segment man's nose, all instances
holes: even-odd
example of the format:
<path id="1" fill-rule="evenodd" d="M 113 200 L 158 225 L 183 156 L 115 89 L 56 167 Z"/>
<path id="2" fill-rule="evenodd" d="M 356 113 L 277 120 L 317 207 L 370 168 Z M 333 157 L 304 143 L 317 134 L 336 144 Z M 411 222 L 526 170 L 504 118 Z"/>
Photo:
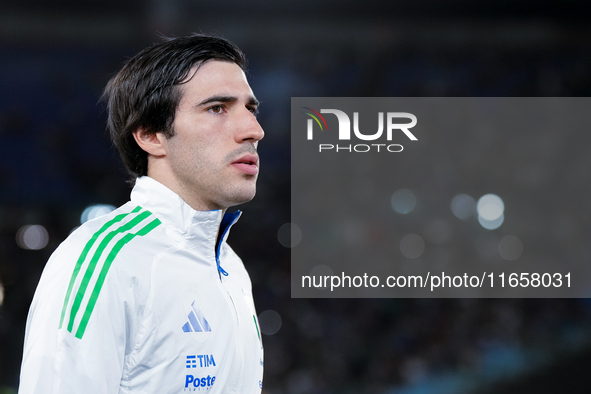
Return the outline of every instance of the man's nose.
<path id="1" fill-rule="evenodd" d="M 264 137 L 264 132 L 257 119 L 253 113 L 247 110 L 246 111 L 247 113 L 240 119 L 241 125 L 239 126 L 240 132 L 236 134 L 238 142 L 249 140 L 253 142 L 257 142 Z"/>

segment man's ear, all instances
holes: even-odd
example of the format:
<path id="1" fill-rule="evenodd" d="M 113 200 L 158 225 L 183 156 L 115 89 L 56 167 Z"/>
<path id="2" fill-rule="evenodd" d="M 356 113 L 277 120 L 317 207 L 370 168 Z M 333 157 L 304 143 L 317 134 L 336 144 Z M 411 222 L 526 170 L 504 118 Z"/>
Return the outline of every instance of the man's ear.
<path id="1" fill-rule="evenodd" d="M 163 133 L 159 132 L 151 133 L 142 128 L 139 128 L 133 132 L 134 138 L 141 149 L 145 151 L 149 154 L 156 157 L 166 156 L 166 144 L 165 142 L 166 138 Z"/>

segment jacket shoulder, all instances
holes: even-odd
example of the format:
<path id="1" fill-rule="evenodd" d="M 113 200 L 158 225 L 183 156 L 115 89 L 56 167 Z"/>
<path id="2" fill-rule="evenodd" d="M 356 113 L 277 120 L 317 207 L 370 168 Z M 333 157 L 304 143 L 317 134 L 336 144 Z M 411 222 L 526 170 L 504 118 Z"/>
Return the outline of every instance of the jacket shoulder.
<path id="1" fill-rule="evenodd" d="M 109 282 L 108 278 L 113 276 L 113 272 L 119 272 L 124 275 L 117 274 L 118 281 L 129 279 L 136 282 L 143 273 L 149 274 L 150 270 L 145 268 L 151 264 L 153 259 L 166 245 L 157 240 L 163 240 L 160 220 L 149 211 L 133 204 L 127 203 L 109 214 L 84 223 L 74 231 L 70 235 L 53 253 L 46 266 L 43 274 L 41 284 L 50 282 L 54 285 L 70 287 L 78 285 L 85 275 L 92 281 L 101 281 Z"/>

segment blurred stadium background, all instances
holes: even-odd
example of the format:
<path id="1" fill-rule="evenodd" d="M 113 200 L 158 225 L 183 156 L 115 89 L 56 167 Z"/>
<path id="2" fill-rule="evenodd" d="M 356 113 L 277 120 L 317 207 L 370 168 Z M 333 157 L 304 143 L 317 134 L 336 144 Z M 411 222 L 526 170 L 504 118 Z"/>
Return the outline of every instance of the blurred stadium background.
<path id="1" fill-rule="evenodd" d="M 246 213 L 229 240 L 245 261 L 252 278 L 264 338 L 266 357 L 264 388 L 265 394 L 384 393 L 591 393 L 591 302 L 585 299 L 377 299 L 290 299 L 290 252 L 276 237 L 281 226 L 290 221 L 290 96 L 591 96 L 591 8 L 586 1 L 400 0 L 237 1 L 211 2 L 192 0 L 100 0 L 4 1 L 0 7 L 0 394 L 16 392 L 26 316 L 39 276 L 52 250 L 85 218 L 128 200 L 129 189 L 123 167 L 106 134 L 104 108 L 97 104 L 103 86 L 127 59 L 161 35 L 181 35 L 193 32 L 219 33 L 238 44 L 250 58 L 251 86 L 262 103 L 260 121 L 267 133 L 260 149 L 263 166 L 257 199 L 241 208 Z M 548 164 L 531 169 L 524 179 L 542 195 L 555 189 L 562 175 L 567 173 L 575 206 L 561 208 L 562 215 L 539 221 L 539 230 L 553 231 L 561 247 L 545 248 L 559 259 L 567 251 L 585 263 L 591 260 L 590 226 L 588 129 Z M 492 150 L 483 150 L 482 168 L 472 168 L 476 174 L 502 159 Z M 451 245 L 465 242 L 460 234 L 450 240 Z M 452 215 L 447 204 L 436 215 Z M 511 197 L 513 185 L 497 194 Z M 537 239 L 524 228 L 522 239 Z M 446 165 L 432 157 L 434 169 Z M 437 182 L 444 187 L 448 179 L 442 176 Z"/>

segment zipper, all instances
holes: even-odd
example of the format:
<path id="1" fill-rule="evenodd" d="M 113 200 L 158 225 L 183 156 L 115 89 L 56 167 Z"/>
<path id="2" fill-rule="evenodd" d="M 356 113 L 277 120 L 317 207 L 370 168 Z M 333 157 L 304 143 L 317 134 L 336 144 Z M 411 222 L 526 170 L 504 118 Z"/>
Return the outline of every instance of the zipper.
<path id="1" fill-rule="evenodd" d="M 232 306 L 234 312 L 236 329 L 234 331 L 234 336 L 236 352 L 235 361 L 232 366 L 233 372 L 231 375 L 234 378 L 229 381 L 229 387 L 232 392 L 241 392 L 243 389 L 241 382 L 242 382 L 245 369 L 245 357 L 244 344 L 242 338 L 243 334 L 242 331 L 241 318 L 236 303 L 232 294 L 226 285 L 227 281 L 223 280 L 223 276 L 229 276 L 229 273 L 220 265 L 220 257 L 221 247 L 227 237 L 230 228 L 238 219 L 241 214 L 240 210 L 233 213 L 226 213 L 223 217 L 220 226 L 222 233 L 219 239 L 215 252 L 215 260 L 220 280 L 219 285 L 223 287 Z M 240 299 L 235 300 L 240 302 Z M 247 307 L 250 305 L 247 302 Z M 233 368 L 236 364 L 236 369 Z"/>
<path id="2" fill-rule="evenodd" d="M 237 221 L 241 214 L 241 211 L 237 211 L 233 213 L 226 213 L 223 217 L 219 227 L 223 229 L 222 234 L 219 239 L 215 252 L 215 258 L 219 276 L 221 282 L 222 276 L 229 276 L 228 272 L 224 270 L 221 266 L 219 258 L 221 247 L 224 241 L 227 236 L 229 230 L 233 224 Z"/>

